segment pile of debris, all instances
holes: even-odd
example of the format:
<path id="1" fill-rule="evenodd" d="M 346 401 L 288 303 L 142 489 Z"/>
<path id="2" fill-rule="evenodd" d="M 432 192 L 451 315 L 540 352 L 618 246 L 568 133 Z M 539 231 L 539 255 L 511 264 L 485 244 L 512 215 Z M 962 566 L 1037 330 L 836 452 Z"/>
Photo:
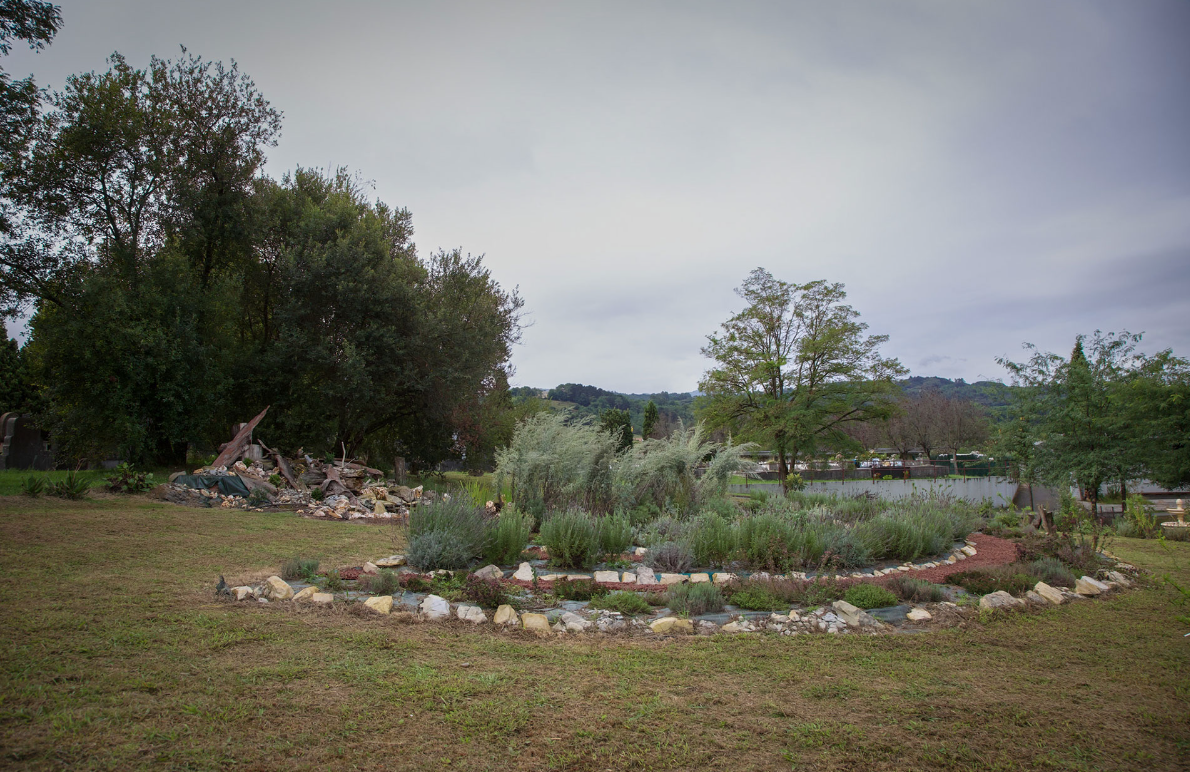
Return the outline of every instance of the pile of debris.
<path id="1" fill-rule="evenodd" d="M 386 482 L 382 471 L 351 460 L 320 460 L 300 452 L 296 458 L 288 458 L 251 437 L 252 431 L 267 412 L 267 408 L 249 422 L 238 426 L 234 438 L 220 448 L 220 453 L 211 464 L 194 470 L 192 474 L 177 473 L 153 492 L 156 497 L 182 505 L 263 510 L 267 508 L 293 509 L 305 516 L 345 520 L 406 518 L 411 507 L 434 500 L 435 492 Z"/>

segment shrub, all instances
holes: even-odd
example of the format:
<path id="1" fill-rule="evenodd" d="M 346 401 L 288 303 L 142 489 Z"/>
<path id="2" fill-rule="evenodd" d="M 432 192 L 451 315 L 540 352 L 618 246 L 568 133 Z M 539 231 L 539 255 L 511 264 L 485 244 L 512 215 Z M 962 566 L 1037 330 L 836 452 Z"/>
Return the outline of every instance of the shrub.
<path id="1" fill-rule="evenodd" d="M 845 527 L 829 530 L 825 536 L 825 549 L 823 556 L 825 563 L 833 567 L 844 568 L 850 568 L 868 565 L 871 561 L 871 550 L 853 530 Z M 807 563 L 803 560 L 803 565 Z"/>
<path id="2" fill-rule="evenodd" d="M 590 602 L 590 608 L 617 611 L 626 615 L 644 614 L 650 611 L 651 607 L 647 600 L 636 593 L 628 591 L 616 591 L 607 594 L 593 597 Z"/>
<path id="3" fill-rule="evenodd" d="M 22 482 L 21 489 L 23 494 L 30 497 L 38 497 L 45 491 L 46 485 L 45 478 L 37 475 L 31 475 Z"/>
<path id="4" fill-rule="evenodd" d="M 491 527 L 481 511 L 459 497 L 455 497 L 450 500 L 438 499 L 430 504 L 419 506 L 411 510 L 406 530 L 408 542 L 407 559 L 413 565 L 423 570 L 464 568 L 487 552 L 491 539 Z"/>
<path id="5" fill-rule="evenodd" d="M 648 566 L 662 572 L 673 573 L 684 573 L 689 571 L 693 564 L 694 556 L 690 547 L 682 542 L 669 541 L 649 550 L 645 561 Z"/>
<path id="6" fill-rule="evenodd" d="M 766 513 L 744 518 L 737 524 L 736 533 L 738 546 L 746 563 L 755 570 L 764 570 L 784 572 L 795 562 L 794 548 L 799 536 L 795 524 L 790 520 L 777 514 Z"/>
<path id="7" fill-rule="evenodd" d="M 269 483 L 276 487 L 280 487 L 283 483 L 283 479 L 281 475 L 276 473 L 274 473 L 269 476 Z"/>
<path id="8" fill-rule="evenodd" d="M 608 590 L 591 580 L 572 580 L 564 578 L 552 582 L 552 592 L 557 598 L 565 600 L 588 601 L 595 597 L 607 594 Z"/>
<path id="9" fill-rule="evenodd" d="M 843 600 L 861 609 L 869 609 L 880 608 L 897 605 L 899 599 L 894 593 L 884 586 L 868 583 L 861 583 L 849 587 L 844 594 Z"/>
<path id="10" fill-rule="evenodd" d="M 377 574 L 361 576 L 359 583 L 362 590 L 377 595 L 391 595 L 400 589 L 400 583 L 395 573 L 387 569 L 380 569 Z"/>
<path id="11" fill-rule="evenodd" d="M 432 583 L 424 577 L 414 574 L 406 574 L 400 575 L 399 580 L 402 587 L 409 592 L 422 593 L 429 592 L 432 587 Z"/>
<path id="12" fill-rule="evenodd" d="M 886 586 L 902 600 L 919 603 L 932 602 L 940 602 L 945 600 L 945 591 L 941 586 L 903 573 L 895 575 L 886 582 Z"/>
<path id="13" fill-rule="evenodd" d="M 262 507 L 270 505 L 272 501 L 268 493 L 263 488 L 253 488 L 246 499 L 246 503 L 251 507 Z"/>
<path id="14" fill-rule="evenodd" d="M 294 557 L 284 562 L 281 569 L 281 577 L 288 580 L 299 579 L 309 579 L 316 575 L 320 562 L 316 559 L 310 559 L 298 557 Z"/>
<path id="15" fill-rule="evenodd" d="M 331 593 L 343 591 L 347 588 L 337 569 L 333 569 L 327 571 L 323 576 L 323 587 L 326 591 Z"/>
<path id="16" fill-rule="evenodd" d="M 684 613 L 694 616 L 706 613 L 722 611 L 725 603 L 720 587 L 710 583 L 699 583 L 697 584 L 681 584 L 671 585 L 666 594 L 666 604 L 673 612 Z"/>
<path id="17" fill-rule="evenodd" d="M 529 541 L 534 518 L 529 514 L 523 513 L 511 506 L 506 506 L 501 512 L 493 530 L 485 558 L 492 563 L 503 565 L 517 562 Z"/>
<path id="18" fill-rule="evenodd" d="M 89 489 L 89 484 L 85 478 L 72 469 L 62 481 L 52 483 L 49 487 L 49 494 L 58 497 L 74 500 L 85 498 Z"/>
<path id="19" fill-rule="evenodd" d="M 736 535 L 732 524 L 715 511 L 701 514 L 691 527 L 689 539 L 696 564 L 702 566 L 714 566 L 721 565 L 731 557 L 736 548 Z"/>
<path id="20" fill-rule="evenodd" d="M 1155 538 L 1162 529 L 1158 524 L 1154 515 L 1148 508 L 1146 500 L 1142 496 L 1135 494 L 1128 498 L 1126 505 L 1126 521 L 1131 524 L 1133 533 L 1137 538 Z"/>
<path id="21" fill-rule="evenodd" d="M 321 488 L 315 487 L 310 491 L 311 499 L 315 501 L 322 501 L 325 497 L 325 492 Z"/>
<path id="22" fill-rule="evenodd" d="M 600 552 L 604 555 L 618 556 L 623 553 L 631 546 L 633 538 L 633 530 L 628 518 L 622 515 L 617 514 L 599 518 L 597 525 L 597 538 Z"/>
<path id="23" fill-rule="evenodd" d="M 552 563 L 560 567 L 579 568 L 587 568 L 593 564 L 598 548 L 598 538 L 595 525 L 590 516 L 580 510 L 573 509 L 551 514 L 541 525 L 540 540 L 547 548 Z"/>
<path id="24" fill-rule="evenodd" d="M 112 492 L 133 494 L 146 492 L 154 486 L 152 475 L 142 472 L 136 472 L 127 462 L 122 462 L 113 470 L 114 474 L 107 478 L 108 486 Z"/>
<path id="25" fill-rule="evenodd" d="M 484 608 L 495 608 L 508 602 L 507 594 L 502 584 L 494 579 L 485 579 L 471 575 L 466 578 L 466 583 L 463 589 L 463 596 L 468 600 Z"/>
<path id="26" fill-rule="evenodd" d="M 961 587 L 969 593 L 980 596 L 1003 590 L 1014 596 L 1028 592 L 1036 583 L 1037 579 L 1027 572 L 1027 568 L 1018 563 L 1006 566 L 999 566 L 952 574 L 949 578 L 950 582 Z"/>
<path id="27" fill-rule="evenodd" d="M 1028 564 L 1027 571 L 1050 586 L 1075 587 L 1077 578 L 1062 561 L 1052 557 L 1041 557 Z"/>
<path id="28" fill-rule="evenodd" d="M 633 527 L 642 527 L 647 525 L 662 516 L 662 510 L 654 503 L 648 501 L 629 510 L 628 514 L 628 518 Z"/>
<path id="29" fill-rule="evenodd" d="M 775 611 L 788 608 L 788 604 L 778 598 L 766 588 L 752 584 L 741 587 L 730 594 L 730 602 L 734 605 L 747 610 L 762 611 Z"/>
<path id="30" fill-rule="evenodd" d="M 414 536 L 409 540 L 406 555 L 408 562 L 424 571 L 443 569 L 452 570 L 466 568 L 473 560 L 473 552 L 456 533 L 442 531 L 431 531 Z"/>

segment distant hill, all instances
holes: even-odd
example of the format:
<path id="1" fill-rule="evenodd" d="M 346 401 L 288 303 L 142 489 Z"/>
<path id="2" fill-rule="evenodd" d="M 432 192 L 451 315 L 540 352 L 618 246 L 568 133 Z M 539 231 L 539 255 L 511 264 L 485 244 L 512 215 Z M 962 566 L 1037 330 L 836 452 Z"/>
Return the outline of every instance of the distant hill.
<path id="1" fill-rule="evenodd" d="M 573 408 L 579 415 L 590 415 L 597 418 L 603 410 L 614 409 L 629 410 L 635 432 L 640 433 L 645 405 L 651 400 L 655 402 L 663 419 L 675 424 L 679 420 L 690 426 L 694 421 L 693 405 L 697 392 L 675 393 L 670 392 L 629 394 L 611 391 L 590 385 L 566 383 L 549 390 L 532 387 L 517 387 L 510 390 L 514 399 L 545 398 L 559 406 Z M 936 390 L 945 396 L 966 399 L 986 407 L 993 416 L 1000 414 L 1010 403 L 1011 387 L 995 381 L 979 381 L 971 384 L 960 378 L 953 380 L 940 377 L 913 376 L 898 382 L 905 394 L 912 396 L 931 390 Z"/>

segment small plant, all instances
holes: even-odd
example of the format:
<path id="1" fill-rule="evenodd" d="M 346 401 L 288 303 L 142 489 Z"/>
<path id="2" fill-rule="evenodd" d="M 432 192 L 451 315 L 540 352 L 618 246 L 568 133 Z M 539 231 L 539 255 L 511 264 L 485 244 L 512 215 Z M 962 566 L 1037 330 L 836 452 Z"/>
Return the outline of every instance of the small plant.
<path id="1" fill-rule="evenodd" d="M 281 570 L 281 578 L 289 580 L 303 579 L 309 580 L 317 574 L 319 564 L 319 560 L 296 557 L 291 558 L 283 563 Z"/>
<path id="2" fill-rule="evenodd" d="M 322 501 L 325 497 L 325 492 L 321 488 L 315 487 L 310 491 L 311 499 L 315 501 Z"/>
<path id="3" fill-rule="evenodd" d="M 21 489 L 24 495 L 35 498 L 40 496 L 46 490 L 46 482 L 44 477 L 35 475 L 31 475 L 22 482 Z"/>
<path id="4" fill-rule="evenodd" d="M 409 592 L 424 593 L 430 592 L 432 585 L 431 581 L 417 574 L 405 574 L 398 578 L 403 588 Z"/>
<path id="5" fill-rule="evenodd" d="M 1006 566 L 998 566 L 953 574 L 947 579 L 952 583 L 958 585 L 972 595 L 984 595 L 1003 590 L 1014 596 L 1024 594 L 1036 584 L 1037 579 L 1028 573 L 1027 568 L 1018 563 Z"/>
<path id="6" fill-rule="evenodd" d="M 1077 578 L 1061 560 L 1051 557 L 1043 557 L 1035 560 L 1027 566 L 1027 571 L 1043 582 L 1052 586 L 1060 586 L 1074 588 Z"/>
<path id="7" fill-rule="evenodd" d="M 553 582 L 552 592 L 558 598 L 564 600 L 588 601 L 595 597 L 609 593 L 607 589 L 590 580 L 571 580 L 566 577 Z"/>
<path id="8" fill-rule="evenodd" d="M 508 598 L 503 586 L 500 582 L 494 579 L 484 579 L 471 575 L 466 578 L 466 583 L 463 589 L 463 594 L 466 599 L 484 608 L 495 608 L 508 602 Z"/>
<path id="9" fill-rule="evenodd" d="M 466 568 L 472 561 L 472 551 L 457 534 L 445 531 L 431 531 L 414 536 L 410 539 L 406 553 L 408 563 L 424 571 L 444 569 L 451 570 Z"/>
<path id="10" fill-rule="evenodd" d="M 246 501 L 249 507 L 258 508 L 271 505 L 272 501 L 268 493 L 263 488 L 255 488 L 250 491 Z"/>
<path id="11" fill-rule="evenodd" d="M 400 583 L 395 573 L 387 569 L 381 569 L 378 573 L 362 576 L 359 582 L 360 588 L 375 595 L 391 595 L 400 589 Z"/>
<path id="12" fill-rule="evenodd" d="M 650 567 L 663 572 L 672 573 L 684 573 L 689 571 L 694 562 L 694 554 L 690 547 L 682 542 L 668 541 L 650 549 L 646 557 L 646 564 Z"/>
<path id="13" fill-rule="evenodd" d="M 666 604 L 673 611 L 679 613 L 685 613 L 692 616 L 723 610 L 725 603 L 722 592 L 718 586 L 708 583 L 682 584 L 671 585 L 666 594 Z"/>
<path id="14" fill-rule="evenodd" d="M 945 591 L 941 586 L 903 573 L 899 573 L 893 576 L 885 585 L 900 598 L 905 601 L 918 603 L 933 602 L 940 602 L 945 600 Z"/>
<path id="15" fill-rule="evenodd" d="M 636 593 L 628 591 L 616 591 L 603 595 L 593 597 L 590 602 L 590 608 L 614 611 L 627 615 L 643 614 L 648 613 L 652 608 L 646 599 Z"/>
<path id="16" fill-rule="evenodd" d="M 89 489 L 89 483 L 74 470 L 67 473 L 63 480 L 50 485 L 49 490 L 50 495 L 73 500 L 85 498 Z"/>
<path id="17" fill-rule="evenodd" d="M 628 518 L 617 514 L 603 517 L 599 519 L 596 527 L 600 553 L 609 556 L 619 556 L 631 546 L 633 538 L 633 528 Z"/>
<path id="18" fill-rule="evenodd" d="M 108 486 L 112 492 L 134 494 L 146 492 L 152 488 L 154 484 L 151 474 L 135 471 L 127 462 L 122 462 L 113 470 L 114 474 L 107 478 Z"/>
<path id="19" fill-rule="evenodd" d="M 749 584 L 733 592 L 730 597 L 730 603 L 743 609 L 757 611 L 775 611 L 788 608 L 788 604 L 779 599 L 770 591 L 760 586 Z"/>
<path id="20" fill-rule="evenodd" d="M 341 577 L 337 569 L 330 569 L 323 576 L 323 587 L 325 591 L 332 593 L 346 591 L 346 586 L 345 582 Z"/>
<path id="21" fill-rule="evenodd" d="M 1149 509 L 1143 496 L 1134 494 L 1126 501 L 1126 511 L 1127 521 L 1131 524 L 1133 533 L 1136 537 L 1145 539 L 1156 538 L 1161 530 L 1154 515 Z"/>
<path id="22" fill-rule="evenodd" d="M 519 511 L 510 505 L 501 512 L 493 530 L 492 538 L 485 556 L 488 561 L 500 565 L 515 563 L 520 557 L 530 539 L 533 520 L 531 515 Z"/>
<path id="23" fill-rule="evenodd" d="M 786 476 L 786 484 L 787 490 L 797 492 L 804 491 L 808 484 L 806 480 L 798 473 L 792 473 Z"/>
<path id="24" fill-rule="evenodd" d="M 551 514 L 541 525 L 540 540 L 547 548 L 552 563 L 556 566 L 579 569 L 586 568 L 593 564 L 598 550 L 598 537 L 595 524 L 585 512 L 577 509 L 573 509 Z"/>
<path id="25" fill-rule="evenodd" d="M 701 566 L 716 566 L 724 564 L 736 550 L 736 535 L 731 523 L 716 512 L 705 512 L 695 521 L 690 536 L 690 542 L 696 563 Z"/>
<path id="26" fill-rule="evenodd" d="M 409 546 L 406 553 L 408 561 L 422 570 L 466 568 L 472 561 L 488 552 L 491 543 L 492 529 L 481 510 L 473 507 L 460 496 L 447 501 L 443 500 L 417 507 L 411 512 L 406 530 Z"/>
<path id="27" fill-rule="evenodd" d="M 861 609 L 869 609 L 880 608 L 897 605 L 899 599 L 894 593 L 885 587 L 879 585 L 867 583 L 861 583 L 848 588 L 844 595 L 843 600 Z"/>
<path id="28" fill-rule="evenodd" d="M 283 483 L 283 479 L 281 475 L 276 473 L 274 473 L 269 476 L 269 483 L 276 487 L 280 487 Z"/>

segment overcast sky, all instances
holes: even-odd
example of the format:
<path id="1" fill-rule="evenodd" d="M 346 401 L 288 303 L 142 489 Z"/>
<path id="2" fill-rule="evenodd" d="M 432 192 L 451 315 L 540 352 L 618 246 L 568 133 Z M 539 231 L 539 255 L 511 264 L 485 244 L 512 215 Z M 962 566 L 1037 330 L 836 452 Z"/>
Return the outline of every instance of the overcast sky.
<path id="1" fill-rule="evenodd" d="M 794 283 L 820 279 L 845 283 L 851 304 L 913 374 L 977 379 L 1002 377 L 994 357 L 1019 354 L 1022 341 L 1067 353 L 1077 332 L 1126 329 L 1145 333 L 1144 348 L 1190 355 L 1190 3 L 1185 0 L 694 3 L 202 2 L 61 0 L 64 28 L 43 54 L 14 50 L 3 66 L 17 78 L 33 72 L 40 85 L 59 89 L 68 73 L 106 68 L 105 57 L 118 49 L 137 67 L 185 47 L 207 58 L 235 59 L 284 117 L 281 141 L 270 153 L 267 172 L 278 177 L 295 166 L 348 167 L 374 183 L 377 198 L 412 210 L 420 253 L 458 246 L 485 257 L 497 281 L 521 289 L 531 324 L 514 356 L 516 384 L 545 387 L 576 381 L 628 392 L 691 391 L 709 363 L 698 354 L 706 336 L 741 305 L 732 291 L 756 265 Z"/>

